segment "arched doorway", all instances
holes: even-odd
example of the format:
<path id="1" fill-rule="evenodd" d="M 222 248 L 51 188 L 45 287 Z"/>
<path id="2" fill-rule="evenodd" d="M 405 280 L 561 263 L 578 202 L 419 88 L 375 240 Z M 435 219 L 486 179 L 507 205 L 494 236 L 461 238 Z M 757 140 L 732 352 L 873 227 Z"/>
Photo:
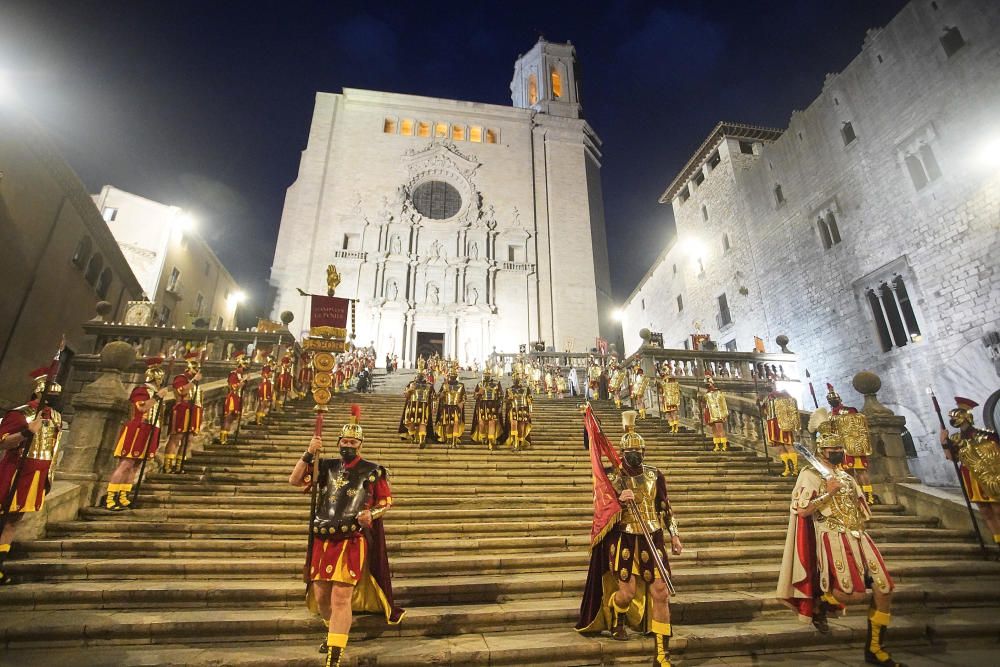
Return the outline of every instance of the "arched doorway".
<path id="1" fill-rule="evenodd" d="M 417 331 L 416 352 L 417 358 L 422 357 L 429 358 L 436 352 L 443 357 L 444 355 L 444 333 L 436 332 L 429 332 Z"/>

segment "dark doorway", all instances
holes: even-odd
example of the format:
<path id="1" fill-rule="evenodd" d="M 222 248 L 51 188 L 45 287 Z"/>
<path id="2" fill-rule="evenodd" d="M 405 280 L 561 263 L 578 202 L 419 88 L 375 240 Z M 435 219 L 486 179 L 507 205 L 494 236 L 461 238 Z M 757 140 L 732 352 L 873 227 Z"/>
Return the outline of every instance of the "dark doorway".
<path id="1" fill-rule="evenodd" d="M 444 334 L 436 332 L 421 332 L 417 331 L 417 340 L 416 353 L 418 358 L 422 355 L 425 359 L 429 358 L 436 352 L 443 357 L 444 355 Z"/>

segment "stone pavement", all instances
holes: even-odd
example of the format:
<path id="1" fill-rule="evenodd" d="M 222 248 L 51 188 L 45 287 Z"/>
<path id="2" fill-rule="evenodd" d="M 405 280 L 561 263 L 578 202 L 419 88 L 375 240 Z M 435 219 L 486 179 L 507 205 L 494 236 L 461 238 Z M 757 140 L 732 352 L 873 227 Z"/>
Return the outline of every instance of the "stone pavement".
<path id="1" fill-rule="evenodd" d="M 325 634 L 321 623 L 303 608 L 301 573 L 308 498 L 287 485 L 287 475 L 309 438 L 312 416 L 306 401 L 290 406 L 265 428 L 247 428 L 242 442 L 195 453 L 184 476 L 151 475 L 143 507 L 122 515 L 87 509 L 79 521 L 52 525 L 46 538 L 18 546 L 9 569 L 19 583 L 0 592 L 0 665 L 210 665 L 273 666 L 322 664 L 316 648 Z M 326 424 L 330 439 L 354 400 L 362 404 L 367 456 L 390 467 L 396 504 L 385 522 L 396 597 L 409 611 L 402 624 L 388 629 L 377 616 L 357 617 L 346 661 L 352 665 L 586 665 L 639 664 L 652 653 L 652 640 L 638 636 L 623 644 L 604 637 L 582 637 L 573 630 L 588 561 L 592 487 L 576 400 L 537 401 L 534 449 L 525 452 L 493 451 L 468 442 L 455 451 L 436 444 L 419 451 L 394 434 L 402 401 L 397 395 L 337 396 Z M 695 432 L 672 435 L 657 421 L 640 422 L 652 463 L 665 467 L 687 550 L 673 562 L 679 594 L 673 603 L 675 634 L 672 644 L 681 664 L 784 664 L 770 660 L 838 660 L 845 645 L 859 647 L 864 637 L 864 608 L 832 623 L 835 632 L 827 638 L 800 624 L 772 597 L 786 526 L 791 480 L 767 475 L 763 461 L 747 450 L 713 455 L 710 442 Z M 1000 563 L 982 561 L 967 532 L 941 529 L 935 517 L 908 515 L 900 505 L 878 506 L 871 527 L 900 586 L 890 646 L 912 646 L 930 657 L 966 641 L 975 650 L 994 648 L 1000 632 Z M 595 407 L 611 437 L 621 432 L 617 415 L 609 403 Z M 861 653 L 857 647 L 845 655 L 848 664 Z"/>

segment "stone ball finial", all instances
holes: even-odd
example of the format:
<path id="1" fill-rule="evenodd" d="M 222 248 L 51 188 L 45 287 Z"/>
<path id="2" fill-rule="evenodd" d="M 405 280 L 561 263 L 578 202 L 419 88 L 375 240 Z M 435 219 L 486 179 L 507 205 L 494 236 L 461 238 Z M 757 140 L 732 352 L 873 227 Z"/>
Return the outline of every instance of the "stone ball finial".
<path id="1" fill-rule="evenodd" d="M 104 346 L 100 353 L 101 363 L 101 368 L 110 370 L 125 371 L 129 369 L 136 360 L 136 353 L 132 346 L 125 342 L 121 341 L 112 341 Z"/>
<path id="2" fill-rule="evenodd" d="M 789 336 L 782 334 L 777 336 L 775 340 L 776 344 L 780 347 L 782 353 L 789 354 L 793 354 L 793 352 L 787 348 L 789 341 Z"/>
<path id="3" fill-rule="evenodd" d="M 108 315 L 112 312 L 113 304 L 105 300 L 101 300 L 95 304 L 95 311 L 102 321 L 106 321 Z"/>
<path id="4" fill-rule="evenodd" d="M 861 371 L 854 375 L 852 382 L 853 387 L 860 393 L 864 395 L 875 394 L 881 389 L 881 380 L 879 376 L 873 372 L 869 371 Z"/>
<path id="5" fill-rule="evenodd" d="M 651 331 L 647 328 L 642 328 L 639 332 L 639 337 L 643 340 L 645 344 L 649 343 L 651 336 Z"/>
<path id="6" fill-rule="evenodd" d="M 291 311 L 285 310 L 280 315 L 280 321 L 286 326 L 291 323 L 294 319 L 294 315 Z"/>

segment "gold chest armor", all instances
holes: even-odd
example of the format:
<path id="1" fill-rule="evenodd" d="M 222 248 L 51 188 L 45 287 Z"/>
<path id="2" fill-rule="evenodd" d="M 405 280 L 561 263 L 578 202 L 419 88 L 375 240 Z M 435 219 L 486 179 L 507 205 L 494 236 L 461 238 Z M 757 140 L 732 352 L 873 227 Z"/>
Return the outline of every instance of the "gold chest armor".
<path id="1" fill-rule="evenodd" d="M 61 414 L 55 410 L 49 408 L 50 418 L 42 420 L 42 425 L 38 433 L 34 436 L 27 452 L 27 458 L 38 460 L 53 461 L 57 455 L 61 438 L 61 425 L 62 421 Z M 33 409 L 22 409 L 27 421 L 31 423 L 38 419 L 38 413 Z"/>
<path id="2" fill-rule="evenodd" d="M 443 393 L 444 393 L 444 404 L 448 406 L 456 406 L 460 404 L 462 397 L 462 386 L 457 384 L 455 385 L 445 385 Z"/>
<path id="3" fill-rule="evenodd" d="M 663 380 L 661 383 L 660 389 L 662 393 L 663 404 L 669 406 L 676 406 L 680 404 L 680 386 L 678 382 L 669 380 Z"/>
<path id="4" fill-rule="evenodd" d="M 509 398 L 511 405 L 511 407 L 516 409 L 520 408 L 524 408 L 528 406 L 528 396 L 526 388 L 522 387 L 518 389 L 511 388 Z"/>
<path id="5" fill-rule="evenodd" d="M 146 387 L 154 403 L 153 407 L 144 413 L 142 419 L 143 423 L 152 425 L 154 427 L 162 427 L 163 422 L 162 415 L 164 408 L 164 401 L 155 399 L 158 388 L 151 384 L 146 383 Z"/>
<path id="6" fill-rule="evenodd" d="M 709 414 L 710 421 L 716 422 L 728 419 L 728 409 L 725 397 L 721 391 L 716 390 L 706 392 L 705 397 L 706 406 Z"/>
<path id="7" fill-rule="evenodd" d="M 986 433 L 979 431 L 971 438 L 957 440 L 959 447 L 958 453 L 960 462 L 972 472 L 979 484 L 992 496 L 1000 496 L 1000 445 L 988 437 Z"/>
<path id="8" fill-rule="evenodd" d="M 860 506 L 855 485 L 851 476 L 840 469 L 835 472 L 837 478 L 844 486 L 835 494 L 827 508 L 816 515 L 818 523 L 825 526 L 827 530 L 853 534 L 856 537 L 860 537 L 860 532 L 865 530 L 865 519 Z"/>
<path id="9" fill-rule="evenodd" d="M 492 383 L 482 385 L 482 400 L 489 401 L 496 401 L 500 399 L 499 385 Z"/>
<path id="10" fill-rule="evenodd" d="M 599 379 L 602 372 L 599 366 L 591 366 L 588 370 L 588 378 L 595 381 Z"/>
<path id="11" fill-rule="evenodd" d="M 413 393 L 412 392 L 413 401 L 419 404 L 427 404 L 430 399 L 430 387 L 428 386 L 414 388 Z"/>
<path id="12" fill-rule="evenodd" d="M 638 522 L 630 510 L 623 508 L 621 522 L 624 531 L 628 534 L 643 534 L 642 525 L 643 523 L 651 533 L 662 529 L 660 517 L 655 508 L 656 486 L 656 469 L 644 465 L 642 473 L 633 477 L 626 475 L 623 471 L 610 475 L 612 483 L 617 490 L 631 489 L 635 496 L 635 504 L 639 511 L 640 518 Z"/>
<path id="13" fill-rule="evenodd" d="M 866 415 L 859 413 L 845 413 L 832 416 L 834 430 L 843 440 L 845 453 L 851 456 L 870 456 L 872 452 L 871 440 Z"/>

